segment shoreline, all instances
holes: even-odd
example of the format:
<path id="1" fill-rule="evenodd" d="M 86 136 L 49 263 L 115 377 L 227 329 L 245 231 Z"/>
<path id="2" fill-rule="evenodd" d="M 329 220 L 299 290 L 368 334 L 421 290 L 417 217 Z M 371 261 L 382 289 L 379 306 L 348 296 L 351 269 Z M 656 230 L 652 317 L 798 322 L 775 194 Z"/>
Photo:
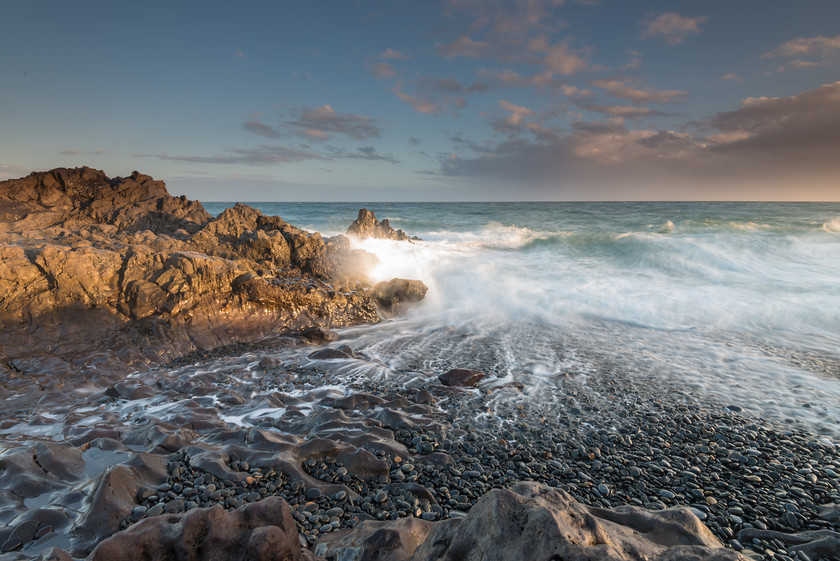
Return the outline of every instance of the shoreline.
<path id="1" fill-rule="evenodd" d="M 116 346 L 76 343 L 76 360 L 32 347 L 32 355 L 3 358 L 4 398 L 10 406 L 0 416 L 0 552 L 9 558 L 110 559 L 118 551 L 126 560 L 193 547 L 191 537 L 202 524 L 236 528 L 219 547 L 230 547 L 230 558 L 274 558 L 268 549 L 287 551 L 291 558 L 332 559 L 386 552 L 392 561 L 432 559 L 485 547 L 512 531 L 497 555 L 515 556 L 513 548 L 537 548 L 565 557 L 677 559 L 690 554 L 703 559 L 787 559 L 831 559 L 840 539 L 840 450 L 829 440 L 700 400 L 690 389 L 667 384 L 653 387 L 603 357 L 591 373 L 563 372 L 541 386 L 509 380 L 488 368 L 476 386 L 445 385 L 439 377 L 450 368 L 484 368 L 466 356 L 428 368 L 393 367 L 329 328 L 351 325 L 394 313 L 424 290 L 408 285 L 393 293 L 354 283 L 349 305 L 325 273 L 364 257 L 340 241 L 327 241 L 242 205 L 212 220 L 197 203 L 171 198 L 160 184 L 139 174 L 107 181 L 88 168 L 57 175 L 55 186 L 42 174 L 38 188 L 72 190 L 72 180 L 126 187 L 133 195 L 110 203 L 119 210 L 118 226 L 104 229 L 86 205 L 63 204 L 11 217 L 29 227 L 59 219 L 57 251 L 126 257 L 118 243 L 152 244 L 161 257 L 140 268 L 130 283 L 123 264 L 112 287 L 107 266 L 98 268 L 99 282 L 63 297 L 84 297 L 87 308 L 53 316 L 48 313 L 60 300 L 46 302 L 25 326 L 36 333 L 44 316 L 61 337 L 78 327 L 88 336 L 101 333 L 99 309 L 126 320 L 104 322 L 105 329 L 116 326 L 134 348 L 147 349 L 158 341 L 174 341 L 181 354 L 153 351 L 144 360 L 114 356 Z M 62 281 L 42 284 L 36 272 L 9 300 L 28 298 L 33 285 L 53 297 L 90 269 L 67 269 Z M 157 235 L 131 229 L 143 206 L 175 205 Z M 29 254 L 11 251 L 3 263 L 13 283 L 29 263 L 51 270 Z M 223 273 L 185 269 L 182 257 L 188 247 L 205 249 L 203 256 Z M 177 333 L 192 326 L 200 317 L 205 340 L 234 342 L 205 348 Z M 228 314 L 242 314 L 227 337 L 214 333 L 226 315 L 206 312 L 226 302 Z M 196 299 L 159 279 L 177 269 L 192 284 Z M 399 236 L 370 214 L 366 231 Z M 247 324 L 254 311 L 264 314 L 266 333 Z M 51 241 L 18 235 L 41 254 Z M 158 539 L 173 527 L 181 529 L 175 542 Z M 599 552 L 576 546 L 575 539 L 603 546 Z M 120 296 L 97 300 L 96 290 L 117 292 Z M 479 346 L 470 356 L 491 355 L 494 349 Z M 453 339 L 466 334 L 446 328 L 442 335 Z M 26 329 L 6 322 L 6 332 Z M 513 528 L 522 515 L 530 522 Z"/>

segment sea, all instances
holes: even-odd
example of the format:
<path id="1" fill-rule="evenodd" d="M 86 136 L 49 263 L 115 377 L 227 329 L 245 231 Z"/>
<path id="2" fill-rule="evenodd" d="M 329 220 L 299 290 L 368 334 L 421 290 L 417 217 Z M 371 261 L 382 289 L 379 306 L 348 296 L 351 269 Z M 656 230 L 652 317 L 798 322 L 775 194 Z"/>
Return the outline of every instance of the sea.
<path id="1" fill-rule="evenodd" d="M 380 263 L 369 272 L 373 282 L 396 278 L 421 279 L 429 288 L 426 299 L 402 316 L 373 325 L 340 330 L 341 341 L 369 357 L 392 378 L 418 371 L 439 372 L 449 368 L 477 368 L 499 378 L 550 391 L 557 377 L 628 376 L 666 399 L 671 392 L 785 426 L 805 429 L 834 440 L 840 439 L 840 203 L 599 202 L 447 203 L 263 203 L 247 203 L 296 226 L 328 236 L 343 234 L 363 207 L 420 240 L 411 243 L 369 239 L 353 241 L 354 247 L 376 254 Z M 234 203 L 204 203 L 208 211 L 216 215 Z"/>

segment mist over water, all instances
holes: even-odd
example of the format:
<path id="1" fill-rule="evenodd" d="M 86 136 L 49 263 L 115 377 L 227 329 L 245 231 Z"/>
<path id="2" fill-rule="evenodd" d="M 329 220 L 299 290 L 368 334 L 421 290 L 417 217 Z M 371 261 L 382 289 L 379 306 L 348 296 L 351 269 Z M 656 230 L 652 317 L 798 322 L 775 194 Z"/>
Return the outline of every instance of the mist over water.
<path id="1" fill-rule="evenodd" d="M 742 408 L 745 412 L 788 424 L 792 422 L 832 436 L 840 435 L 840 204 L 720 203 L 282 204 L 256 204 L 264 213 L 277 214 L 292 223 L 330 235 L 343 232 L 363 205 L 422 241 L 411 244 L 377 240 L 356 241 L 355 245 L 379 256 L 380 264 L 371 274 L 375 281 L 397 277 L 422 279 L 430 288 L 426 300 L 405 317 L 343 332 L 348 344 L 385 364 L 387 372 L 436 371 L 452 367 L 481 368 L 546 395 L 557 392 L 556 380 L 570 374 L 578 378 L 623 374 L 654 390 L 688 392 L 701 401 Z M 212 213 L 225 208 L 206 205 Z"/>

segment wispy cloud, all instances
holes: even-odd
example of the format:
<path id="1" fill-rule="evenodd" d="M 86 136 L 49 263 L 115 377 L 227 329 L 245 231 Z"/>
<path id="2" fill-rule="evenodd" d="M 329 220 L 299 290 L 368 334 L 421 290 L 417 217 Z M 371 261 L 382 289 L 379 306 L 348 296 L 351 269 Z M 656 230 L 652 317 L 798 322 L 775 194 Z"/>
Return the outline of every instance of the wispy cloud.
<path id="1" fill-rule="evenodd" d="M 777 57 L 829 56 L 840 53 L 840 35 L 835 37 L 830 37 L 820 36 L 805 38 L 797 38 L 786 42 L 762 55 L 762 58 Z"/>
<path id="2" fill-rule="evenodd" d="M 397 165 L 401 161 L 392 155 L 387 155 L 379 154 L 373 146 L 365 146 L 359 147 L 354 151 L 350 151 L 334 147 L 330 147 L 331 155 L 336 158 L 351 159 L 356 159 L 374 161 L 382 161 Z"/>
<path id="3" fill-rule="evenodd" d="M 661 115 L 662 113 L 646 107 L 613 105 L 581 105 L 580 108 L 616 117 L 632 118 L 655 115 Z"/>
<path id="4" fill-rule="evenodd" d="M 684 41 L 689 35 L 701 33 L 700 24 L 704 23 L 708 20 L 707 16 L 688 17 L 672 12 L 661 14 L 655 17 L 650 17 L 643 21 L 643 25 L 642 38 L 656 37 L 660 37 L 668 44 L 675 45 Z"/>
<path id="5" fill-rule="evenodd" d="M 235 54 L 235 57 L 241 59 L 245 59 L 247 58 L 244 54 L 242 50 L 237 50 Z"/>
<path id="6" fill-rule="evenodd" d="M 559 42 L 552 45 L 546 38 L 543 37 L 530 40 L 528 47 L 530 51 L 543 54 L 542 64 L 550 71 L 561 75 L 571 75 L 583 70 L 587 67 L 585 60 L 581 57 L 579 52 L 573 49 L 564 41 Z"/>
<path id="7" fill-rule="evenodd" d="M 408 55 L 400 51 L 390 48 L 386 48 L 383 52 L 379 54 L 377 58 L 383 60 L 406 60 L 410 58 Z"/>
<path id="8" fill-rule="evenodd" d="M 297 118 L 287 121 L 286 125 L 296 129 L 306 135 L 317 138 L 326 139 L 332 134 L 338 134 L 347 136 L 357 140 L 362 140 L 380 136 L 380 130 L 375 119 L 361 115 L 336 112 L 329 104 L 318 107 L 297 109 Z"/>
<path id="9" fill-rule="evenodd" d="M 269 138 L 275 138 L 280 136 L 280 133 L 273 127 L 257 120 L 251 120 L 243 123 L 243 128 L 252 133 Z"/>
<path id="10" fill-rule="evenodd" d="M 443 110 L 443 106 L 429 99 L 414 96 L 403 91 L 403 83 L 399 80 L 392 89 L 392 92 L 401 100 L 411 105 L 415 111 L 425 114 L 435 114 L 439 113 Z"/>
<path id="11" fill-rule="evenodd" d="M 840 58 L 840 35 L 835 37 L 820 36 L 804 38 L 798 38 L 788 41 L 777 47 L 763 54 L 761 58 L 794 58 L 791 61 L 779 67 L 778 72 L 791 68 L 807 68 L 825 65 L 833 62 Z"/>
<path id="12" fill-rule="evenodd" d="M 472 39 L 468 36 L 461 36 L 456 39 L 444 45 L 439 46 L 437 50 L 444 58 L 450 59 L 455 57 L 478 58 L 488 58 L 494 55 L 492 43 L 485 41 L 477 41 Z"/>
<path id="13" fill-rule="evenodd" d="M 75 150 L 72 149 L 68 150 L 63 150 L 59 153 L 63 155 L 74 156 L 79 156 L 102 155 L 109 154 L 112 152 L 108 150 L 95 150 L 91 151 L 81 150 Z"/>
<path id="14" fill-rule="evenodd" d="M 740 76 L 732 72 L 729 72 L 721 77 L 721 80 L 726 81 L 733 81 L 742 82 L 743 78 Z"/>
<path id="15" fill-rule="evenodd" d="M 200 156 L 157 154 L 133 154 L 133 157 L 152 157 L 163 160 L 203 164 L 241 164 L 263 166 L 284 163 L 290 163 L 316 159 L 329 159 L 317 153 L 283 146 L 274 146 L 265 145 L 252 149 L 231 149 L 228 153 L 210 156 Z"/>
<path id="16" fill-rule="evenodd" d="M 631 80 L 622 78 L 610 78 L 606 79 L 591 80 L 589 85 L 603 89 L 610 95 L 614 97 L 627 100 L 634 104 L 655 103 L 669 103 L 687 100 L 689 96 L 688 92 L 677 90 L 661 90 L 651 87 L 641 87 L 634 85 Z"/>
<path id="17" fill-rule="evenodd" d="M 380 62 L 376 63 L 372 63 L 368 64 L 368 67 L 376 78 L 383 79 L 388 79 L 395 78 L 398 74 L 396 70 L 392 64 L 385 62 Z"/>

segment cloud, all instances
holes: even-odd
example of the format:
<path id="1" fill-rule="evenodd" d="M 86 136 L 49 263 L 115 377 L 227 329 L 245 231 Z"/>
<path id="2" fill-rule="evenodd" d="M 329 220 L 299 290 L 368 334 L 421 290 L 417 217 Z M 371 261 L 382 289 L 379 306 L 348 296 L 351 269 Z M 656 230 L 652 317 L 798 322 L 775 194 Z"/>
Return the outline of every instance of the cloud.
<path id="1" fill-rule="evenodd" d="M 338 113 L 329 104 L 318 107 L 310 108 L 299 108 L 294 111 L 297 117 L 284 123 L 288 127 L 297 131 L 301 134 L 314 138 L 323 140 L 330 138 L 333 133 L 347 136 L 357 140 L 380 137 L 380 131 L 376 120 L 365 116 L 347 113 Z"/>
<path id="2" fill-rule="evenodd" d="M 96 150 L 92 151 L 76 150 L 70 150 L 63 150 L 60 152 L 62 155 L 75 156 L 101 155 L 108 154 L 112 152 L 108 150 Z"/>
<path id="3" fill-rule="evenodd" d="M 486 58 L 493 55 L 493 49 L 491 43 L 484 41 L 476 41 L 467 36 L 462 36 L 447 44 L 438 47 L 437 52 L 448 59 L 454 58 L 459 56 L 469 58 Z"/>
<path id="4" fill-rule="evenodd" d="M 533 111 L 527 107 L 515 105 L 505 100 L 498 100 L 498 106 L 510 114 L 503 119 L 491 121 L 491 125 L 496 131 L 510 134 L 517 132 L 523 127 L 525 117 L 532 115 Z"/>
<path id="5" fill-rule="evenodd" d="M 392 64 L 385 62 L 380 62 L 378 63 L 370 63 L 368 66 L 374 76 L 380 79 L 386 79 L 395 78 L 398 74 L 396 70 Z"/>
<path id="6" fill-rule="evenodd" d="M 162 160 L 204 164 L 241 164 L 261 166 L 272 165 L 282 163 L 290 163 L 316 159 L 329 159 L 317 153 L 288 147 L 264 145 L 253 149 L 231 149 L 228 154 L 208 156 L 191 156 L 160 154 L 149 155 L 139 154 L 133 154 L 133 157 L 154 157 Z"/>
<path id="7" fill-rule="evenodd" d="M 774 158 L 820 160 L 837 168 L 836 157 L 840 150 L 840 81 L 787 97 L 752 97 L 744 100 L 741 108 L 731 111 L 717 113 L 708 124 L 725 135 L 716 137 L 717 143 L 713 148 L 719 152 L 750 151 Z"/>
<path id="8" fill-rule="evenodd" d="M 788 41 L 777 47 L 763 54 L 761 58 L 782 57 L 820 56 L 825 57 L 835 55 L 840 53 L 840 36 L 832 37 L 819 36 L 807 38 L 799 38 Z"/>
<path id="9" fill-rule="evenodd" d="M 528 47 L 530 51 L 545 54 L 542 63 L 546 68 L 555 73 L 562 75 L 570 75 L 578 72 L 586 68 L 587 64 L 581 56 L 565 42 L 561 42 L 551 45 L 546 38 L 543 37 L 530 40 Z"/>
<path id="10" fill-rule="evenodd" d="M 645 107 L 629 106 L 616 106 L 594 105 L 581 105 L 581 108 L 587 110 L 612 116 L 629 118 L 653 115 L 661 115 L 662 113 Z"/>
<path id="11" fill-rule="evenodd" d="M 247 58 L 241 50 L 237 50 L 235 54 L 235 57 L 241 59 L 245 59 Z"/>
<path id="12" fill-rule="evenodd" d="M 721 80 L 726 81 L 733 81 L 742 82 L 743 78 L 736 74 L 732 72 L 729 72 L 721 77 Z"/>
<path id="13" fill-rule="evenodd" d="M 732 187 L 772 185 L 772 189 L 754 190 L 759 196 L 787 199 L 796 198 L 792 186 L 804 194 L 810 187 L 830 194 L 830 186 L 840 180 L 840 164 L 836 161 L 840 148 L 840 81 L 787 97 L 757 97 L 745 99 L 738 109 L 718 113 L 702 123 L 689 123 L 676 130 L 628 126 L 624 117 L 618 116 L 603 121 L 574 123 L 571 128 L 563 130 L 551 127 L 545 120 L 519 121 L 519 129 L 530 130 L 535 136 L 510 135 L 497 142 L 477 142 L 458 134 L 449 136 L 455 150 L 439 155 L 439 176 L 507 180 L 555 185 L 560 181 L 594 185 L 627 185 L 634 181 L 643 186 L 661 180 L 670 185 L 692 185 L 714 191 L 724 200 Z M 512 114 L 526 116 L 528 108 L 499 103 Z"/>
<path id="14" fill-rule="evenodd" d="M 611 96 L 627 100 L 634 104 L 655 103 L 668 103 L 682 101 L 686 100 L 689 96 L 688 92 L 677 90 L 659 90 L 655 88 L 643 88 L 633 86 L 629 80 L 618 78 L 591 80 L 590 85 L 603 89 Z"/>
<path id="15" fill-rule="evenodd" d="M 389 48 L 386 48 L 377 58 L 384 60 L 406 60 L 410 58 L 409 56 L 400 51 Z"/>
<path id="16" fill-rule="evenodd" d="M 788 41 L 777 47 L 763 54 L 762 58 L 797 58 L 779 67 L 778 72 L 791 68 L 807 68 L 826 65 L 830 63 L 840 56 L 840 36 L 833 37 L 818 36 L 806 38 L 799 38 Z"/>
<path id="17" fill-rule="evenodd" d="M 330 147 L 331 155 L 336 158 L 351 159 L 356 159 L 372 161 L 383 161 L 394 164 L 399 164 L 401 161 L 392 155 L 380 155 L 373 146 L 365 146 L 363 147 L 359 147 L 354 151 L 348 151 L 340 148 Z"/>
<path id="18" fill-rule="evenodd" d="M 671 12 L 661 14 L 654 18 L 647 18 L 643 23 L 642 39 L 657 36 L 661 37 L 667 44 L 674 45 L 681 43 L 691 34 L 698 34 L 701 32 L 700 25 L 708 20 L 708 16 L 688 17 L 682 16 L 676 13 Z"/>
<path id="19" fill-rule="evenodd" d="M 422 77 L 417 80 L 417 84 L 419 87 L 449 94 L 458 94 L 464 92 L 465 88 L 456 78 L 440 78 L 438 79 L 426 77 Z"/>
<path id="20" fill-rule="evenodd" d="M 269 138 L 276 138 L 281 134 L 273 127 L 256 120 L 251 120 L 243 123 L 243 128 L 252 133 Z"/>
<path id="21" fill-rule="evenodd" d="M 403 85 L 401 81 L 398 81 L 392 89 L 392 92 L 401 100 L 412 105 L 415 111 L 425 114 L 435 114 L 439 113 L 443 110 L 443 106 L 429 99 L 413 96 L 403 91 Z"/>
<path id="22" fill-rule="evenodd" d="M 418 146 L 422 144 L 422 141 L 419 139 L 415 137 L 410 137 L 409 140 L 409 144 L 413 145 L 414 146 Z"/>

